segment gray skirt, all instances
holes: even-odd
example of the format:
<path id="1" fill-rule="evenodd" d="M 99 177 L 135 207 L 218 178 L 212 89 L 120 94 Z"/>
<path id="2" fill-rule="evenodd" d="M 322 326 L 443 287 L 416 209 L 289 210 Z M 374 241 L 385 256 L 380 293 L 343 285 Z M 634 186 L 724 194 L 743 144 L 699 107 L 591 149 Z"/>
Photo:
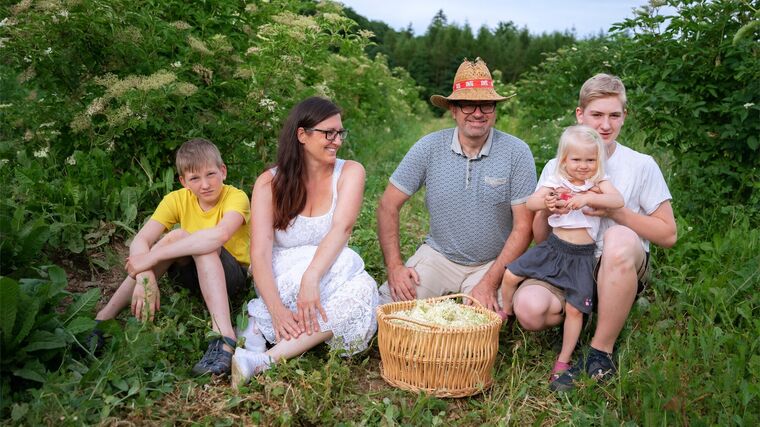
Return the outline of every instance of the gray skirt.
<path id="1" fill-rule="evenodd" d="M 594 283 L 595 249 L 595 243 L 580 245 L 573 244 L 562 240 L 552 233 L 547 240 L 533 247 L 507 266 L 508 270 L 517 276 L 538 279 L 549 283 L 563 290 L 565 294 L 566 301 L 583 313 L 591 313 L 593 306 L 595 287 Z"/>

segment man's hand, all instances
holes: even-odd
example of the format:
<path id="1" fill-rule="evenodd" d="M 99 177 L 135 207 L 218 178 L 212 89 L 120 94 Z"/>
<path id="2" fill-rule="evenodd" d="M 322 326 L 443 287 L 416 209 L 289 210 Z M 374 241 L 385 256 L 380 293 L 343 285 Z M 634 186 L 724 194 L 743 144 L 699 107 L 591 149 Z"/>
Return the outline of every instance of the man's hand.
<path id="1" fill-rule="evenodd" d="M 320 329 L 317 316 L 321 315 L 323 321 L 327 322 L 328 319 L 325 311 L 320 302 L 319 281 L 310 280 L 304 275 L 296 301 L 298 309 L 297 317 L 301 327 L 301 331 L 310 335 L 314 332 L 319 332 Z"/>
<path id="2" fill-rule="evenodd" d="M 137 274 L 144 272 L 152 268 L 157 264 L 150 255 L 150 251 L 145 253 L 141 254 L 130 255 L 127 259 L 125 267 L 129 276 L 132 278 L 136 278 Z"/>
<path id="3" fill-rule="evenodd" d="M 157 284 L 141 274 L 138 278 L 133 292 L 131 304 L 131 312 L 139 321 L 153 321 L 156 313 L 160 308 L 160 293 Z"/>
<path id="4" fill-rule="evenodd" d="M 486 308 L 495 312 L 499 312 L 501 308 L 498 303 L 497 294 L 497 289 L 490 285 L 481 281 L 472 290 L 470 294 L 473 298 L 482 304 Z M 465 304 L 469 305 L 473 303 L 468 299 L 464 297 Z"/>
<path id="5" fill-rule="evenodd" d="M 416 299 L 416 288 L 420 283 L 419 275 L 413 267 L 408 267 L 400 263 L 397 267 L 389 268 L 388 275 L 388 281 L 389 287 L 393 301 L 404 301 Z"/>

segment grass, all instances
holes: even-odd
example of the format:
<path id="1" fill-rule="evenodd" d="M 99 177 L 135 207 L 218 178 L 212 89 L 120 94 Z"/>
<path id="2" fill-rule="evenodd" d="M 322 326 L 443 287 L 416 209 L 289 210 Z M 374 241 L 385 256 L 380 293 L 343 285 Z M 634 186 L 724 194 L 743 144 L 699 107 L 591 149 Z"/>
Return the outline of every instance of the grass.
<path id="1" fill-rule="evenodd" d="M 585 380 L 574 393 L 552 394 L 546 384 L 559 335 L 557 330 L 529 334 L 518 327 L 502 330 L 493 386 L 480 395 L 461 399 L 443 399 L 404 392 L 388 386 L 380 377 L 377 345 L 362 354 L 345 360 L 322 346 L 304 356 L 275 367 L 236 394 L 224 379 L 190 378 L 190 368 L 201 356 L 209 323 L 199 300 L 182 293 L 164 292 L 161 312 L 154 324 L 143 325 L 133 320 L 105 324 L 112 336 L 105 352 L 96 360 L 68 358 L 40 389 L 18 396 L 5 423 L 24 425 L 133 424 L 274 425 L 555 425 L 757 425 L 760 421 L 760 298 L 757 292 L 760 281 L 760 231 L 748 221 L 749 215 L 740 208 L 718 212 L 707 206 L 705 216 L 715 222 L 679 217 L 679 245 L 669 250 L 655 249 L 652 285 L 637 301 L 618 345 L 617 359 L 621 376 L 604 386 Z M 393 170 L 413 142 L 426 132 L 452 125 L 449 119 L 433 119 L 407 125 L 401 136 L 352 141 L 349 153 L 367 168 L 366 198 L 350 243 L 363 257 L 370 273 L 380 284 L 386 277 L 376 236 L 375 208 Z M 422 194 L 417 194 L 402 211 L 402 253 L 408 257 L 424 237 L 427 221 Z M 499 126 L 525 136 L 535 152 L 552 156 L 552 149 L 539 146 L 554 138 L 555 129 L 521 129 L 519 121 L 504 119 Z M 591 328 L 586 329 L 581 339 L 589 340 Z M 675 194 L 676 212 L 678 199 L 689 194 Z"/>

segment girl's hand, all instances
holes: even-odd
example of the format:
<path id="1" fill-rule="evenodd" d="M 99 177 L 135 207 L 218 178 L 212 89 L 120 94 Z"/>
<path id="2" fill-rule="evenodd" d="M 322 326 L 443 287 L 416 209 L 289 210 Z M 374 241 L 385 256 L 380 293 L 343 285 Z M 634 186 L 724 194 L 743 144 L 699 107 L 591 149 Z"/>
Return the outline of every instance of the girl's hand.
<path id="1" fill-rule="evenodd" d="M 580 209 L 588 205 L 591 196 L 587 194 L 579 194 L 575 195 L 566 202 L 566 207 L 570 210 L 575 210 Z"/>
<path id="2" fill-rule="evenodd" d="M 280 303 L 278 307 L 272 310 L 269 310 L 272 317 L 273 324 L 273 328 L 275 332 L 275 337 L 277 343 L 282 339 L 288 340 L 297 338 L 301 333 L 301 329 L 298 324 L 298 320 L 296 314 Z"/>
<path id="3" fill-rule="evenodd" d="M 320 302 L 319 285 L 319 281 L 308 277 L 308 271 L 302 279 L 299 293 L 297 299 L 297 304 L 298 310 L 297 317 L 301 327 L 301 331 L 310 335 L 314 332 L 319 332 L 319 325 L 317 316 L 321 315 L 323 321 L 327 322 L 327 316 L 325 311 Z"/>

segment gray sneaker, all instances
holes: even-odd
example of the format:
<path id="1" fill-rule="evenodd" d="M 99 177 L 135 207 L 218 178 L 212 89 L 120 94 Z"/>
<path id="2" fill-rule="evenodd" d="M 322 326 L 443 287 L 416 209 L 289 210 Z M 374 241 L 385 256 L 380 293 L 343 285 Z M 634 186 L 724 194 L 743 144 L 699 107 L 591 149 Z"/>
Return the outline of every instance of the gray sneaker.
<path id="1" fill-rule="evenodd" d="M 232 357 L 232 353 L 224 350 L 224 342 L 234 348 L 236 345 L 236 341 L 228 337 L 221 337 L 211 341 L 203 357 L 192 369 L 192 375 L 199 376 L 208 374 L 215 375 L 222 375 L 230 373 Z"/>

